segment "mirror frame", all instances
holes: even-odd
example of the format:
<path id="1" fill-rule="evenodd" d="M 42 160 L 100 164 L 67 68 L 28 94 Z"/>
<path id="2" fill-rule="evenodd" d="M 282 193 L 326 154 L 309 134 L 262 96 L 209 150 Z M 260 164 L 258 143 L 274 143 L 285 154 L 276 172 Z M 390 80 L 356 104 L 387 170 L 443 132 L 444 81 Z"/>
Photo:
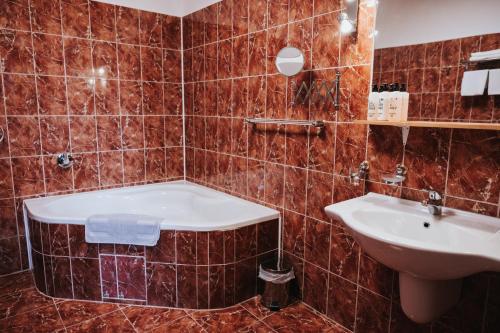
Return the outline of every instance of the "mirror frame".
<path id="1" fill-rule="evenodd" d="M 303 70 L 305 63 L 305 58 L 303 52 L 299 49 L 295 47 L 291 46 L 286 46 L 279 51 L 276 57 L 275 61 L 275 65 L 279 73 L 280 73 L 288 77 L 294 76 L 298 74 Z M 282 67 L 279 67 L 283 64 L 297 64 L 297 68 L 292 71 L 284 71 Z M 280 56 L 280 55 L 290 50 L 296 51 L 298 52 L 298 56 L 294 58 Z M 302 62 L 298 61 L 291 61 L 287 62 L 286 59 L 291 59 L 296 60 L 301 58 Z M 280 64 L 280 59 L 283 59 L 281 63 Z M 300 68 L 298 67 L 300 63 Z"/>

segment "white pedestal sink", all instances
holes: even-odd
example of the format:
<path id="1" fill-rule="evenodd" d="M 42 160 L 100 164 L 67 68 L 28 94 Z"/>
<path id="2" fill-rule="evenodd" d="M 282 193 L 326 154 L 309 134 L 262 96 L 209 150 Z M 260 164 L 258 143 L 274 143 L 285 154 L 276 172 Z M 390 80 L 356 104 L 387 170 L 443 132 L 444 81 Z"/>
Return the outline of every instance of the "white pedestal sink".
<path id="1" fill-rule="evenodd" d="M 364 196 L 327 206 L 325 210 L 328 215 L 341 220 L 361 247 L 370 255 L 385 265 L 399 272 L 399 277 L 401 304 L 405 314 L 415 322 L 424 323 L 434 320 L 456 304 L 460 296 L 462 278 L 472 274 L 484 271 L 500 271 L 500 219 L 443 207 L 442 216 L 433 216 L 418 202 L 411 201 L 373 193 Z"/>

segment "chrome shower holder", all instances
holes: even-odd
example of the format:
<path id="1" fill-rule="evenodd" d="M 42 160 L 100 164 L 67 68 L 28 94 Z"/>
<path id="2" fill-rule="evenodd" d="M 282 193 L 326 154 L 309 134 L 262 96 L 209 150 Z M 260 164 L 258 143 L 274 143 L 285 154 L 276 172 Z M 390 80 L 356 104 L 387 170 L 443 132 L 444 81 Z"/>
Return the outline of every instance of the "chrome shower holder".
<path id="1" fill-rule="evenodd" d="M 58 155 L 56 160 L 58 166 L 64 169 L 66 169 L 70 168 L 73 164 L 74 159 L 70 153 L 62 153 Z"/>
<path id="2" fill-rule="evenodd" d="M 406 179 L 407 169 L 404 165 L 400 164 L 397 164 L 395 172 L 395 174 L 391 175 L 382 176 L 382 179 L 385 184 L 397 186 L 403 183 L 404 180 Z"/>

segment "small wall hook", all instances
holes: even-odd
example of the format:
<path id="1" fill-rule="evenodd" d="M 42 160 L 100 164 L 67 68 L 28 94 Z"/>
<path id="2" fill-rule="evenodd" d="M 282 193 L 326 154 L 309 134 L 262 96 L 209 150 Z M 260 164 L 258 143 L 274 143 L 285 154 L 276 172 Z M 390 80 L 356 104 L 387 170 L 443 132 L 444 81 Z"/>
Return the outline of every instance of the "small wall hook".
<path id="1" fill-rule="evenodd" d="M 71 154 L 67 153 L 62 153 L 57 156 L 57 165 L 62 168 L 65 169 L 70 168 L 73 164 L 73 158 Z"/>

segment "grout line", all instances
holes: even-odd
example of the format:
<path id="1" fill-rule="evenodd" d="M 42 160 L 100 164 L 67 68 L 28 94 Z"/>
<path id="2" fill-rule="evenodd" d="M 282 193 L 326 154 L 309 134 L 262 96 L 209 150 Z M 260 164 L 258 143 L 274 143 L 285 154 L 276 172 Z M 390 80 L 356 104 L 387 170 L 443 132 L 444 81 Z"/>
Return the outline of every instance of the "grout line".
<path id="1" fill-rule="evenodd" d="M 448 196 L 448 185 L 449 177 L 450 165 L 451 155 L 452 145 L 453 139 L 454 129 L 450 129 L 450 133 L 449 136 L 450 136 L 448 144 L 448 150 L 447 161 L 445 178 L 444 191 L 443 195 L 444 197 L 444 202 L 446 206 L 446 199 Z"/>
<path id="2" fill-rule="evenodd" d="M 74 294 L 73 289 L 73 283 L 72 272 L 71 261 L 68 257 L 68 260 L 70 264 L 70 268 L 71 286 L 71 290 L 73 296 Z M 51 247 L 52 241 L 52 237 L 50 231 L 48 235 L 47 235 L 49 242 L 49 247 Z M 55 294 L 55 291 L 54 274 L 50 274 L 52 275 L 52 286 Z M 51 257 L 50 259 L 51 264 L 51 268 L 53 271 L 53 265 L 52 267 L 53 261 Z M 43 250 L 43 240 L 41 241 L 42 245 L 42 252 Z M 69 250 L 69 241 L 68 244 L 68 253 L 70 253 Z M 43 235 L 42 230 L 41 228 L 41 232 L 40 235 Z M 50 230 L 50 226 L 46 227 Z M 27 217 L 28 223 L 29 225 L 29 220 Z M 44 258 L 45 261 L 45 256 L 44 256 L 41 254 Z M 31 249 L 31 252 L 35 250 Z"/>
<path id="3" fill-rule="evenodd" d="M 67 114 L 68 126 L 68 130 L 69 152 L 72 152 L 72 144 L 71 146 L 72 138 L 71 121 L 69 107 L 68 78 L 67 80 L 67 68 L 65 50 L 65 39 L 61 37 L 62 41 L 63 62 L 64 74 L 64 80 L 65 88 L 66 104 L 65 109 Z M 75 290 L 73 272 L 72 261 L 69 257 L 69 263 L 71 282 L 71 290 L 73 298 L 75 298 Z M 62 3 L 59 3 L 59 10 L 61 18 L 60 24 L 62 33 L 64 32 L 63 21 L 63 12 Z M 71 254 L 70 244 L 69 237 L 69 227 L 67 224 L 66 232 L 68 243 L 68 253 Z M 74 190 L 75 186 L 74 174 L 72 165 L 71 169 L 72 175 L 72 190 Z M 90 10 L 88 1 L 87 2 L 88 12 L 88 16 L 89 30 L 90 28 Z M 93 48 L 91 43 L 91 58 L 92 60 Z M 95 113 L 95 97 L 93 96 L 94 109 Z M 55 293 L 55 284 L 53 280 L 54 288 L 54 295 Z M 95 96 L 95 91 L 95 87 L 93 87 L 94 95 Z M 96 149 L 98 146 L 97 141 L 96 143 Z M 97 130 L 96 132 L 96 141 L 97 139 Z M 95 126 L 97 127 L 97 123 Z M 92 66 L 93 69 L 93 63 Z"/>
<path id="4" fill-rule="evenodd" d="M 188 317 L 196 323 L 198 327 L 203 331 L 201 332 L 207 332 L 206 330 L 201 323 L 197 320 L 196 320 L 192 314 L 192 313 L 186 311 L 186 316 Z M 175 321 L 182 319 L 180 318 L 176 320 Z"/>
<path id="5" fill-rule="evenodd" d="M 166 114 L 165 99 L 165 89 L 166 83 L 161 83 L 162 94 L 161 99 L 162 97 L 161 105 L 162 103 L 162 115 L 161 115 L 163 123 L 163 145 L 165 146 L 166 142 L 167 120 Z M 161 23 L 161 47 L 162 45 L 161 54 L 161 60 L 162 66 L 161 70 L 162 76 L 161 80 L 164 81 L 165 80 L 164 71 L 164 55 L 166 50 L 163 47 L 164 38 L 163 33 L 163 29 L 164 19 L 162 16 Z M 167 150 L 165 147 L 163 150 L 163 161 L 162 165 L 163 169 L 163 178 L 167 178 Z M 147 144 L 145 141 L 145 148 L 146 146 L 145 155 L 145 178 L 147 182 L 149 177 L 148 173 L 147 162 L 149 157 L 147 153 Z M 143 112 L 143 116 L 145 116 L 144 107 L 144 89 L 143 91 L 142 98 Z M 179 22 L 182 30 L 182 17 Z M 181 92 L 181 99 L 185 98 Z M 183 70 L 182 63 L 181 64 L 181 71 Z M 182 49 L 181 51 L 181 58 L 182 56 Z M 145 120 L 148 118 L 144 118 L 144 122 Z M 182 34 L 182 31 L 179 33 Z M 182 35 L 181 40 L 182 42 Z M 144 86 L 144 80 L 143 83 Z"/>
<path id="6" fill-rule="evenodd" d="M 183 29 L 184 25 L 183 23 L 185 18 L 181 18 L 180 22 L 180 29 L 181 51 L 181 66 L 180 70 L 181 74 L 181 82 L 182 116 L 182 127 L 183 135 L 182 139 L 183 143 L 183 162 L 184 180 L 186 180 L 187 170 L 187 165 L 186 144 L 186 113 L 185 106 L 186 102 L 185 101 L 186 97 L 185 92 L 185 86 L 186 84 L 184 74 L 184 69 L 185 65 L 184 60 L 184 36 Z M 191 104 L 195 102 L 193 100 Z M 193 159 L 194 160 L 194 155 Z"/>
<path id="7" fill-rule="evenodd" d="M 113 304 L 117 305 L 118 309 L 116 309 L 112 311 L 97 315 L 96 316 L 79 322 L 73 323 L 65 327 L 66 330 L 71 328 L 75 328 L 82 325 L 86 323 L 89 323 L 97 319 L 99 319 L 111 314 L 119 312 L 121 312 L 121 310 L 119 307 L 119 304 L 115 303 L 107 302 L 105 303 L 108 304 Z M 86 300 L 74 300 L 74 301 L 90 303 L 97 303 L 101 304 L 106 302 L 99 302 L 98 302 Z M 55 297 L 54 300 L 56 299 Z M 67 301 L 69 300 L 64 300 Z"/>
<path id="8" fill-rule="evenodd" d="M 68 123 L 68 152 L 72 153 L 72 139 L 71 120 L 69 106 L 69 94 L 68 89 L 67 68 L 65 52 L 65 45 L 64 38 L 61 38 L 62 51 L 63 61 L 64 78 L 65 92 L 64 90 L 65 96 L 65 101 L 66 103 L 64 108 L 65 110 Z M 75 185 L 74 168 L 71 166 L 72 180 L 72 188 L 74 191 Z M 62 17 L 62 5 L 60 2 L 59 7 L 60 16 Z M 61 18 L 60 27 L 63 33 L 63 24 Z M 90 20 L 90 10 L 89 12 L 89 22 Z M 42 154 L 44 153 L 42 150 Z M 94 103 L 95 105 L 95 100 Z"/>
<path id="9" fill-rule="evenodd" d="M 119 284 L 120 284 L 118 272 L 118 259 L 116 255 L 116 247 L 117 246 L 113 245 L 114 250 L 112 255 L 114 263 L 115 269 L 115 276 L 116 292 L 117 298 L 124 298 L 120 296 L 120 291 Z"/>
<path id="10" fill-rule="evenodd" d="M 317 316 L 322 318 L 326 320 L 328 322 L 333 323 L 343 328 L 348 332 L 356 332 L 353 330 L 351 330 L 341 324 L 329 317 L 325 314 L 322 313 L 310 305 L 306 303 L 301 301 L 301 305 L 302 304 Z M 364 332 L 359 332 L 362 333 Z"/>
<path id="11" fill-rule="evenodd" d="M 143 104 L 144 96 L 144 85 L 143 80 L 144 76 L 143 69 L 143 48 L 146 46 L 140 45 L 139 48 L 139 65 L 141 81 L 140 86 L 141 93 L 140 104 L 141 110 L 140 114 L 140 118 L 142 123 L 142 149 L 140 147 L 139 150 L 142 150 L 143 165 L 143 174 L 142 176 L 144 181 L 146 181 L 146 150 L 145 152 L 146 144 L 146 127 L 144 115 L 144 102 Z M 141 37 L 141 19 L 142 15 L 140 10 L 139 12 L 139 40 Z M 162 78 L 163 80 L 163 49 L 161 55 L 161 60 L 162 66 L 161 70 Z M 125 177 L 125 163 L 123 163 L 123 173 Z M 163 103 L 163 95 L 162 97 L 162 105 Z M 165 136 L 165 132 L 164 130 L 163 136 Z M 162 85 L 162 92 L 163 90 L 163 83 Z M 122 151 L 122 157 L 124 154 Z M 140 40 L 141 45 L 142 41 Z M 163 112 L 164 110 L 162 106 Z M 125 179 L 124 177 L 124 183 Z"/>
<path id="12" fill-rule="evenodd" d="M 9 132 L 8 119 L 6 115 L 7 113 L 6 101 L 5 92 L 5 87 L 2 63 L 0 61 L 0 76 L 2 92 L 1 98 L 1 102 L 4 110 L 5 124 L 4 136 L 4 140 L 7 144 L 8 157 L 6 158 L 9 163 L 10 177 L 12 189 L 12 199 L 14 206 L 16 226 L 16 233 L 19 255 L 19 259 L 21 264 L 20 269 L 23 269 L 22 247 L 21 240 L 18 217 L 18 209 L 16 201 L 15 185 L 14 178 L 14 172 L 13 170 L 11 141 Z M 28 234 L 25 230 L 26 246 L 30 246 L 29 232 Z M 31 258 L 29 249 L 27 250 L 28 256 L 28 269 L 31 265 Z M 26 223 L 22 224 L 26 227 Z"/>
<path id="13" fill-rule="evenodd" d="M 280 75 L 280 73 L 263 73 L 259 74 L 238 76 L 232 76 L 229 78 L 219 78 L 219 77 L 212 79 L 199 80 L 195 81 L 191 81 L 185 82 L 190 84 L 199 83 L 213 83 L 219 81 L 234 79 L 257 78 L 263 77 L 267 78 L 268 77 L 275 77 Z M 306 73 L 321 72 L 338 70 L 343 69 L 349 69 L 361 67 L 366 67 L 371 65 L 368 63 L 357 63 L 359 64 L 345 65 L 341 65 L 330 67 L 321 67 L 317 68 L 305 69 L 301 72 Z M 433 94 L 437 94 L 439 92 L 433 92 Z M 266 65 L 267 63 L 267 57 L 266 59 Z M 266 36 L 268 35 L 266 32 Z"/>
<path id="14" fill-rule="evenodd" d="M 125 318 L 126 320 L 131 326 L 134 331 L 134 332 L 138 332 L 136 328 L 132 323 L 128 317 L 126 315 L 123 310 L 123 308 L 119 308 L 119 310 Z"/>
<path id="15" fill-rule="evenodd" d="M 176 288 L 175 297 L 175 303 L 178 308 L 179 305 L 179 296 L 178 298 L 179 293 L 178 282 L 178 275 L 177 266 L 175 266 L 175 290 Z M 174 230 L 174 259 L 176 264 L 178 262 L 177 257 L 178 259 L 177 246 L 177 232 L 178 231 Z"/>
<path id="16" fill-rule="evenodd" d="M 72 261 L 70 256 L 68 259 L 70 266 L 71 286 L 73 298 L 75 298 L 75 292 L 73 272 Z M 66 228 L 66 233 L 68 244 L 68 252 L 71 256 L 71 245 L 69 235 L 69 226 L 67 223 Z M 54 295 L 55 293 L 55 289 L 54 276 L 52 276 L 54 286 Z M 43 255 L 44 259 L 46 256 L 47 255 Z M 49 233 L 49 238 L 50 236 L 50 231 Z M 51 259 L 52 262 L 52 256 L 50 259 Z M 42 225 L 41 222 L 40 225 Z"/>
<path id="17" fill-rule="evenodd" d="M 142 259 L 144 267 L 144 290 L 145 294 L 144 299 L 147 305 L 148 301 L 148 281 L 147 266 L 149 262 L 147 260 L 147 254 L 148 250 L 145 245 L 144 248 L 144 256 L 142 256 Z"/>
<path id="18" fill-rule="evenodd" d="M 62 318 L 62 316 L 60 312 L 56 302 L 55 303 L 55 298 L 52 298 L 52 301 L 58 315 L 59 319 L 60 320 L 62 325 L 65 332 L 67 331 L 66 326 Z"/>
<path id="19" fill-rule="evenodd" d="M 248 157 L 247 159 L 255 162 L 265 162 L 265 163 L 298 169 L 305 171 L 311 172 L 312 171 L 316 173 L 327 175 L 332 175 L 335 177 L 341 177 L 347 179 L 349 176 L 334 172 L 332 173 L 319 170 L 315 170 L 308 168 L 269 161 L 264 160 L 256 159 L 252 157 Z M 252 200 L 260 202 L 264 204 L 269 205 L 275 206 L 259 199 L 258 198 L 254 198 L 249 195 L 243 195 L 239 193 L 232 190 L 228 190 L 216 184 L 209 183 L 208 181 L 202 181 L 205 185 L 210 187 L 219 189 L 225 192 L 228 192 L 240 197 L 251 198 Z M 485 204 L 495 206 L 498 204 L 486 201 L 481 201 L 473 199 L 462 197 L 448 195 L 448 196 L 463 200 Z M 234 158 L 244 158 L 243 156 L 237 155 L 233 155 L 228 153 L 220 152 L 199 148 L 192 148 L 199 151 L 203 151 L 225 155 L 230 156 Z M 407 189 L 418 191 L 422 191 L 422 189 L 414 188 L 406 186 L 402 186 L 402 188 Z M 372 180 L 368 179 L 367 182 L 371 183 L 380 184 L 384 184 L 381 182 L 376 180 Z M 366 143 L 367 147 L 365 156 L 368 156 L 368 139 L 369 135 L 367 135 Z M 288 208 L 286 209 L 295 212 L 293 209 Z M 367 134 L 369 131 L 367 129 Z M 303 214 L 298 212 L 296 213 Z"/>
<path id="20" fill-rule="evenodd" d="M 196 304 L 198 308 L 199 306 L 200 299 L 199 281 L 198 277 L 199 277 L 198 271 L 198 267 L 197 263 L 198 259 L 198 232 L 194 232 L 195 242 L 194 246 L 195 244 L 194 262 L 196 263 L 195 270 L 195 279 L 196 287 L 195 285 L 196 291 Z M 208 273 L 208 269 L 207 267 L 207 271 Z"/>
<path id="21" fill-rule="evenodd" d="M 36 114 L 35 118 L 37 119 L 39 133 L 38 137 L 40 145 L 40 154 L 44 153 L 43 152 L 43 146 L 42 133 L 40 121 L 39 104 L 39 99 L 38 84 L 35 75 L 35 86 L 36 108 Z M 33 74 L 36 75 L 37 69 L 35 57 L 35 52 L 33 36 L 32 30 L 31 7 L 31 3 L 32 2 L 28 1 L 28 12 L 30 24 L 30 38 L 32 51 L 31 54 L 31 58 L 33 69 Z M 41 165 L 43 181 L 44 193 L 47 193 L 46 176 L 44 162 L 43 158 L 37 160 L 41 161 Z M 42 256 L 42 260 L 44 276 L 43 278 L 45 282 L 45 289 L 47 292 L 47 274 L 46 269 L 45 258 L 46 257 Z M 21 259 L 22 263 L 21 249 L 19 236 L 18 238 L 18 242 Z M 42 235 L 41 224 L 40 227 L 40 235 Z M 41 245 L 43 248 L 43 242 L 40 238 Z M 13 187 L 15 186 L 14 179 L 13 180 Z M 12 157 L 10 154 L 12 165 Z M 7 109 L 4 110 L 7 112 Z M 11 153 L 9 150 L 9 154 Z M 8 127 L 8 121 L 7 124 Z"/>
<path id="22" fill-rule="evenodd" d="M 313 13 L 313 16 L 307 18 L 289 22 L 287 23 L 276 25 L 270 28 L 279 27 L 289 23 L 296 23 L 300 22 L 305 21 L 313 17 L 318 17 L 328 15 L 339 11 L 339 9 L 335 10 L 317 14 Z M 68 38 L 82 39 L 88 39 L 86 38 L 76 36 L 60 34 L 49 33 L 36 31 L 36 33 L 41 33 L 49 35 L 60 36 Z M 27 30 L 7 28 L 2 28 L 5 30 L 13 31 L 28 32 L 32 32 Z M 95 38 L 90 34 L 90 39 L 96 41 L 105 42 L 109 42 L 109 40 L 103 40 Z M 174 17 L 181 19 L 190 16 L 196 12 L 188 14 L 183 17 L 176 16 L 170 15 Z M 258 30 L 252 31 L 252 33 L 256 32 L 260 32 L 268 29 L 269 28 L 266 23 L 266 28 Z M 135 44 L 120 42 L 121 44 L 137 46 L 141 44 Z M 237 35 L 230 37 L 232 38 L 242 36 L 243 34 Z M 166 48 L 166 49 L 178 51 L 178 49 Z M 115 8 L 118 8 L 122 6 L 116 5 L 115 4 Z M 217 40 L 218 42 L 218 37 Z M 215 42 L 210 42 L 213 43 Z"/>
<path id="23" fill-rule="evenodd" d="M 208 294 L 207 296 L 208 302 L 208 306 L 209 308 L 211 303 L 210 282 L 210 232 L 207 232 L 207 261 L 208 265 L 207 270 L 208 277 L 207 279 L 208 291 L 207 289 Z M 222 262 L 226 261 L 225 260 L 225 250 L 224 252 L 225 244 L 224 237 L 224 233 L 223 230 L 221 234 L 222 240 Z M 224 287 L 223 302 L 225 305 L 225 289 L 226 291 L 225 285 L 226 287 L 225 280 L 225 267 L 224 267 L 222 279 L 222 284 Z"/>
<path id="24" fill-rule="evenodd" d="M 102 261 L 101 256 L 104 254 L 99 253 L 99 244 L 97 244 L 98 259 L 99 269 L 99 280 L 101 295 L 101 301 L 104 297 L 104 288 L 103 284 L 102 265 Z"/>
<path id="25" fill-rule="evenodd" d="M 0 198 L 0 200 L 4 200 L 11 199 L 15 200 L 18 199 L 25 199 L 40 198 L 45 197 L 48 195 L 53 196 L 57 195 L 61 195 L 80 194 L 85 192 L 102 191 L 122 188 L 136 186 L 140 186 L 166 183 L 172 181 L 176 181 L 183 180 L 179 177 L 174 177 L 163 180 L 142 182 L 133 182 L 122 184 L 116 184 L 93 187 L 82 188 L 72 191 L 71 190 L 50 192 L 46 194 L 27 195 L 14 197 L 10 197 Z M 7 238 L 13 238 L 17 236 L 5 237 L 1 237 L 0 235 L 0 239 Z"/>
<path id="26" fill-rule="evenodd" d="M 120 6 L 114 6 L 114 12 L 115 18 L 114 23 L 115 37 L 115 41 L 116 45 L 115 49 L 117 66 L 116 67 L 117 71 L 116 75 L 118 79 L 117 83 L 118 111 L 119 122 L 120 142 L 120 148 L 119 150 L 121 159 L 122 185 L 124 182 L 124 165 L 123 152 L 124 148 L 123 139 L 123 126 L 122 122 L 123 116 L 121 104 L 121 98 L 122 100 L 121 91 L 121 81 L 122 79 L 120 73 L 120 56 L 118 51 L 119 47 L 118 43 L 119 39 L 118 32 L 118 27 L 117 23 L 118 19 L 117 12 Z M 98 152 L 97 155 L 98 169 L 97 167 L 98 175 L 98 181 L 100 186 L 102 185 L 101 172 L 101 163 L 100 159 L 102 154 Z M 141 104 L 142 102 L 142 84 L 141 86 Z"/>
<path id="27" fill-rule="evenodd" d="M 30 36 L 32 52 L 31 53 L 31 59 L 33 67 L 33 75 L 35 79 L 35 88 L 36 104 L 37 102 L 36 109 L 36 115 L 33 117 L 37 119 L 39 134 L 38 138 L 40 145 L 40 154 L 42 154 L 44 150 L 43 147 L 42 133 L 40 121 L 39 103 L 38 98 L 39 94 L 38 89 L 38 83 L 36 79 L 37 67 L 36 69 L 35 51 L 33 38 L 31 16 L 31 8 L 29 0 L 28 3 L 28 9 L 30 24 Z M 48 192 L 47 191 L 47 185 L 45 168 L 43 159 L 42 157 L 41 162 L 42 175 L 43 179 L 44 193 Z"/>
<path id="28" fill-rule="evenodd" d="M 77 152 L 73 154 L 78 155 L 91 154 L 106 153 L 116 153 L 122 151 L 127 151 L 125 152 L 134 151 L 154 150 L 158 149 L 179 148 L 183 146 L 160 146 L 162 147 L 140 148 L 132 148 L 108 150 L 87 151 Z M 13 155 L 12 159 L 13 158 L 35 158 L 52 157 L 58 155 L 55 153 L 48 153 L 46 154 L 22 155 Z M 4 160 L 9 159 L 9 157 L 0 157 L 0 160 Z M 110 116 L 110 118 L 115 118 L 120 116 Z M 109 117 L 107 116 L 98 116 L 101 117 Z M 142 181 L 135 182 L 138 183 Z M 64 192 L 63 190 L 59 192 Z M 88 116 L 81 116 L 84 117 Z M 139 117 L 141 116 L 136 116 Z M 105 186 L 107 185 L 102 185 Z"/>
<path id="29" fill-rule="evenodd" d="M 59 37 L 65 38 L 69 38 L 81 40 L 90 40 L 94 42 L 100 42 L 107 43 L 111 42 L 115 43 L 115 41 L 96 38 L 93 36 L 90 30 L 90 25 L 89 28 L 87 37 L 83 37 L 71 35 L 65 35 L 64 32 L 60 34 L 50 32 L 38 31 L 37 30 L 33 31 L 28 30 L 16 29 L 11 28 L 7 27 L 3 27 L 2 30 L 17 32 L 33 33 Z M 142 44 L 139 42 L 138 44 L 123 42 L 116 40 L 116 43 L 129 46 L 146 46 L 152 48 L 162 48 L 174 51 L 179 51 L 179 49 L 170 48 L 161 46 L 160 47 L 156 46 L 151 46 L 148 44 Z M 112 5 L 117 9 L 123 6 L 116 5 Z M 170 15 L 158 13 L 162 15 L 168 16 Z M 136 11 L 141 11 L 140 9 Z M 90 16 L 90 10 L 89 13 Z"/>
<path id="30" fill-rule="evenodd" d="M 41 73 L 36 73 L 14 72 L 8 72 L 4 71 L 3 74 L 10 76 L 35 77 L 62 78 L 67 78 L 75 80 L 86 80 L 95 78 L 95 76 L 81 75 L 65 75 Z M 160 83 L 174 85 L 181 85 L 183 82 L 175 81 L 167 81 L 163 79 L 158 81 L 156 80 L 144 80 L 136 79 L 120 78 L 118 75 L 115 77 L 106 78 L 106 80 L 114 82 L 122 81 L 123 82 L 133 82 Z M 105 42 L 108 44 L 115 44 L 117 43 L 111 42 Z M 163 51 L 170 51 L 167 49 L 160 49 Z M 93 41 L 86 39 L 89 43 Z M 141 46 L 144 48 L 149 48 L 146 46 Z M 118 46 L 114 48 L 118 50 Z M 187 82 L 189 83 L 195 83 L 194 82 Z M 215 81 L 215 79 L 209 81 Z"/>
<path id="31" fill-rule="evenodd" d="M 276 30 L 290 24 L 305 22 L 311 19 L 333 14 L 340 11 L 340 9 L 335 10 L 317 14 L 313 14 L 312 16 L 306 18 L 293 21 L 287 21 L 286 23 L 282 23 L 277 25 L 269 26 L 269 10 L 266 9 L 266 12 L 264 13 L 265 19 L 264 25 L 265 27 L 264 29 L 250 30 L 250 27 L 248 27 L 248 31 L 245 33 L 237 35 L 232 34 L 231 37 L 223 39 L 219 39 L 217 32 L 217 37 L 215 41 L 210 41 L 204 44 L 205 46 L 208 45 L 214 44 L 236 38 L 241 37 L 248 34 L 253 34 L 265 32 L 269 30 Z M 185 50 L 191 50 L 195 48 L 203 46 L 203 45 L 196 45 L 198 46 L 193 46 Z M 248 26 L 250 23 L 248 21 Z M 219 24 L 217 24 L 218 29 Z"/>

